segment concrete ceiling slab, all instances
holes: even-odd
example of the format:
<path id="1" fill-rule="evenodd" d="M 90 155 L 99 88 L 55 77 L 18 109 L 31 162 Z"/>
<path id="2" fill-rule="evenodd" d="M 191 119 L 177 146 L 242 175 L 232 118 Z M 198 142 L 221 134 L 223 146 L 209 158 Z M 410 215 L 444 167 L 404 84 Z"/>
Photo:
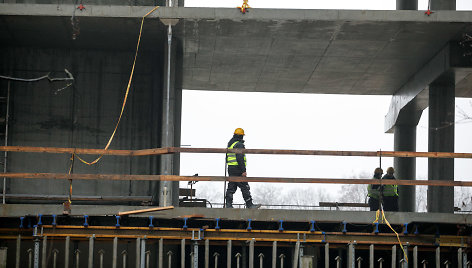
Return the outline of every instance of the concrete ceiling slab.
<path id="1" fill-rule="evenodd" d="M 179 23 L 173 28 L 174 37 L 181 41 L 183 62 L 182 83 L 184 89 L 316 93 L 393 95 L 411 77 L 450 41 L 459 39 L 472 26 L 472 12 L 460 11 L 439 11 L 428 17 L 421 11 L 306 10 L 262 9 L 251 9 L 249 13 L 243 14 L 236 9 L 222 8 L 159 8 L 145 20 L 142 49 L 161 53 L 166 37 L 166 28 L 158 19 L 179 19 Z M 151 7 L 127 6 L 98 6 L 90 5 L 82 12 L 76 10 L 75 15 L 79 20 L 80 34 L 76 40 L 72 40 L 71 16 L 75 7 L 66 5 L 0 4 L 0 41 L 3 46 L 22 46 L 103 49 L 111 48 L 133 51 L 136 43 L 141 17 L 149 11 Z M 472 96 L 468 81 L 459 82 L 459 96 Z"/>

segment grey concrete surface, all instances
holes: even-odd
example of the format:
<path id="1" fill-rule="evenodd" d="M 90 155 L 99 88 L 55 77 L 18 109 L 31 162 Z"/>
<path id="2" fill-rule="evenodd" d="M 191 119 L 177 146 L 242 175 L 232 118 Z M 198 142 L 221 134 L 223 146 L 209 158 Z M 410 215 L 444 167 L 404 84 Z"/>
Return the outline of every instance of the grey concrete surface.
<path id="1" fill-rule="evenodd" d="M 174 219 L 181 218 L 186 215 L 191 215 L 196 214 L 201 215 L 205 218 L 212 219 L 218 218 L 228 220 L 247 221 L 247 219 L 251 219 L 255 221 L 267 221 L 278 222 L 279 220 L 290 221 L 309 222 L 312 220 L 319 222 L 340 222 L 345 221 L 349 223 L 370 224 L 375 220 L 375 212 L 365 211 L 338 211 L 316 210 L 284 210 L 262 209 L 241 209 L 211 208 L 173 208 L 175 209 L 140 214 L 129 217 L 143 217 L 154 216 L 154 218 Z M 398 212 L 385 212 L 385 214 L 391 224 L 398 224 L 403 225 L 404 223 L 417 222 L 455 224 L 470 224 L 472 221 L 472 214 L 430 213 Z M 62 214 L 62 205 L 55 205 L 8 204 L 4 205 L 0 205 L 0 217 L 18 217 L 28 215 L 36 215 L 40 213 L 44 215 Z M 126 211 L 149 208 L 145 206 L 99 206 L 73 205 L 71 215 L 80 216 L 87 215 L 91 216 L 108 215 L 112 216 L 121 211 Z"/>
<path id="2" fill-rule="evenodd" d="M 416 123 L 412 124 L 398 124 L 395 126 L 394 139 L 394 151 L 416 151 Z M 398 158 L 394 158 L 395 177 L 399 179 L 416 180 L 416 158 Z M 402 186 L 397 187 L 399 188 L 399 200 L 398 198 L 399 211 L 406 212 L 416 212 L 416 195 L 415 186 Z"/>
<path id="3" fill-rule="evenodd" d="M 429 92 L 429 113 L 428 136 L 428 151 L 433 152 L 454 152 L 455 114 L 455 104 L 454 85 L 453 78 L 447 77 L 441 80 L 436 81 L 430 85 Z M 453 213 L 454 205 L 454 191 L 453 187 L 428 187 L 427 208 L 428 212 L 444 212 Z M 441 180 L 454 181 L 454 159 L 434 159 L 430 158 L 428 161 L 428 180 Z"/>
<path id="4" fill-rule="evenodd" d="M 177 18 L 182 20 L 175 27 L 174 36 L 182 42 L 183 60 L 182 87 L 188 89 L 277 92 L 390 95 L 394 93 L 424 66 L 449 40 L 459 38 L 462 32 L 466 31 L 472 21 L 472 12 L 439 11 L 428 17 L 421 11 L 303 10 L 255 9 L 244 15 L 234 8 L 160 8 L 146 20 L 143 39 L 143 49 L 150 49 L 157 41 L 155 36 L 164 36 L 165 28 L 153 18 Z M 75 16 L 80 17 L 80 37 L 74 42 L 70 41 L 69 26 L 74 7 L 69 5 L 36 5 L 2 4 L 0 9 L 1 23 L 6 25 L 0 36 L 0 40 L 6 45 L 28 45 L 63 46 L 67 44 L 85 47 L 115 47 L 128 49 L 134 46 L 140 18 L 148 11 L 150 7 L 126 6 L 91 6 L 85 11 L 76 11 Z M 38 38 L 47 36 L 52 38 Z M 461 96 L 459 88 L 457 94 Z"/>

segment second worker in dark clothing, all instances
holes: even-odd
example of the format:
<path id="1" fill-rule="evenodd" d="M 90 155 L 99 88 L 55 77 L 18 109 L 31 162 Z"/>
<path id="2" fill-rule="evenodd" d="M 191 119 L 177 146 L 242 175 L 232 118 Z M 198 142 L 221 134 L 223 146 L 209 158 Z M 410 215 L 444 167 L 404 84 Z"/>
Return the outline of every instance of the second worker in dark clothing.
<path id="1" fill-rule="evenodd" d="M 396 185 L 384 185 L 383 192 L 383 200 L 384 210 L 387 211 L 397 211 L 399 210 L 398 201 L 398 186 Z M 390 166 L 387 170 L 387 174 L 384 175 L 382 179 L 391 179 L 395 180 L 396 179 L 394 175 L 394 168 Z"/>
<path id="2" fill-rule="evenodd" d="M 253 205 L 252 199 L 248 182 L 229 182 L 226 192 L 226 197 L 225 204 L 226 208 L 233 208 L 233 194 L 237 191 L 238 186 L 240 188 L 247 208 L 259 208 L 261 205 Z M 228 170 L 229 176 L 245 177 L 247 176 L 246 169 L 246 158 L 245 154 L 227 153 L 226 158 L 226 162 L 228 166 Z M 243 137 L 244 137 L 244 130 L 238 127 L 234 132 L 232 139 L 228 142 L 227 149 L 245 149 Z"/>

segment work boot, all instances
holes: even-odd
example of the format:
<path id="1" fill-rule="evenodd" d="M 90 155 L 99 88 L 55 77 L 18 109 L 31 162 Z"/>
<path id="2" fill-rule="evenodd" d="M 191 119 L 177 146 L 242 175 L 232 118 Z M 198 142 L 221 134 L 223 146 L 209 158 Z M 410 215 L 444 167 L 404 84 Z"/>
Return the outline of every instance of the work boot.
<path id="1" fill-rule="evenodd" d="M 233 208 L 232 201 L 232 197 L 226 196 L 225 205 L 226 208 Z"/>
<path id="2" fill-rule="evenodd" d="M 246 202 L 246 208 L 253 209 L 257 209 L 261 207 L 261 205 L 259 204 L 254 204 L 252 203 L 252 199 L 251 199 L 247 201 Z"/>

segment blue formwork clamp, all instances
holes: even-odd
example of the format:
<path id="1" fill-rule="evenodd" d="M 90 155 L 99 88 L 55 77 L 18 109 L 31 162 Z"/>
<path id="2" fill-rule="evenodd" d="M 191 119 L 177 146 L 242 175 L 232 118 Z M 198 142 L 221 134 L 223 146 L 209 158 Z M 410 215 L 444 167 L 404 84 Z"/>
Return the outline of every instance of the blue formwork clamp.
<path id="1" fill-rule="evenodd" d="M 419 229 L 417 225 L 415 225 L 415 230 L 414 234 L 417 235 L 419 234 Z"/>
<path id="2" fill-rule="evenodd" d="M 153 216 L 149 216 L 149 222 L 150 222 L 148 227 L 151 228 L 153 228 L 154 227 L 153 222 Z"/>
<path id="3" fill-rule="evenodd" d="M 185 217 L 184 220 L 184 224 L 182 228 L 185 229 L 187 229 L 188 228 L 187 223 L 188 218 Z"/>
<path id="4" fill-rule="evenodd" d="M 42 214 L 38 214 L 38 219 L 37 226 L 41 226 L 42 224 Z"/>
<path id="5" fill-rule="evenodd" d="M 20 217 L 20 223 L 19 228 L 24 228 L 23 222 L 24 222 L 25 217 Z"/>
<path id="6" fill-rule="evenodd" d="M 283 220 L 279 220 L 279 227 L 278 231 L 283 232 L 284 231 L 283 224 Z"/>
<path id="7" fill-rule="evenodd" d="M 84 222 L 83 226 L 86 227 L 88 227 L 89 226 L 88 221 L 89 216 L 88 215 L 84 215 Z"/>
<path id="8" fill-rule="evenodd" d="M 408 223 L 404 223 L 404 229 L 403 233 L 404 235 L 408 235 Z"/>
<path id="9" fill-rule="evenodd" d="M 311 226 L 310 231 L 311 232 L 315 232 L 316 231 L 315 228 L 316 221 L 312 220 L 313 221 L 310 221 Z"/>
<path id="10" fill-rule="evenodd" d="M 116 228 L 120 228 L 120 222 L 119 222 L 121 217 L 119 216 L 115 216 L 116 220 L 116 225 L 115 226 Z"/>
<path id="11" fill-rule="evenodd" d="M 201 239 L 204 239 L 204 231 L 205 231 L 202 227 L 200 230 L 201 234 L 200 238 L 201 236 Z"/>
<path id="12" fill-rule="evenodd" d="M 219 224 L 220 218 L 216 218 L 216 223 L 215 230 L 220 230 L 220 228 Z"/>
<path id="13" fill-rule="evenodd" d="M 343 221 L 342 224 L 343 224 L 343 228 L 342 233 L 345 233 L 343 234 L 347 233 L 347 226 L 346 228 L 347 224 L 346 221 Z"/>
<path id="14" fill-rule="evenodd" d="M 55 227 L 57 224 L 56 220 L 57 216 L 54 214 L 52 215 L 53 219 L 53 220 L 51 225 Z"/>
<path id="15" fill-rule="evenodd" d="M 246 229 L 247 231 L 251 231 L 252 229 L 251 225 L 252 219 L 248 219 L 248 225 Z"/>
<path id="16" fill-rule="evenodd" d="M 323 238 L 322 243 L 326 242 L 326 233 L 324 231 L 322 232 Z"/>
<path id="17" fill-rule="evenodd" d="M 379 223 L 377 222 L 373 223 L 375 224 L 375 228 L 374 233 L 377 234 L 379 233 Z"/>

